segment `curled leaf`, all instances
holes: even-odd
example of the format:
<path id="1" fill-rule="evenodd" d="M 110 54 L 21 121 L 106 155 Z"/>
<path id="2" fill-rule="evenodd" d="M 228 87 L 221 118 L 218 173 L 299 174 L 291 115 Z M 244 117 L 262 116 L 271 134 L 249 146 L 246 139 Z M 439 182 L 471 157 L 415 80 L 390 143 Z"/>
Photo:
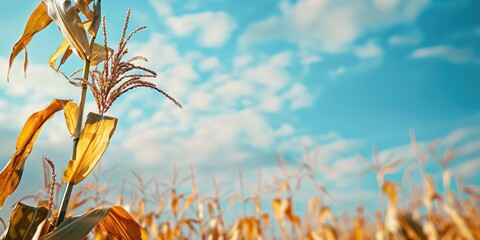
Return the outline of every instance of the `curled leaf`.
<path id="1" fill-rule="evenodd" d="M 113 53 L 113 49 L 109 48 L 107 48 L 107 51 L 106 51 L 104 46 L 100 45 L 95 43 L 92 48 L 91 56 L 90 60 L 90 64 L 91 66 L 95 66 L 107 59 L 108 55 L 110 55 Z"/>
<path id="2" fill-rule="evenodd" d="M 87 59 L 89 55 L 89 44 L 86 33 L 84 29 L 80 18 L 77 12 L 77 7 L 69 1 L 47 0 L 43 0 L 47 7 L 48 16 L 57 24 L 63 36 L 68 40 L 73 51 L 79 56 L 83 59 Z"/>
<path id="3" fill-rule="evenodd" d="M 148 239 L 148 236 L 146 232 L 132 217 L 126 210 L 119 206 L 114 206 L 110 208 L 108 216 L 98 223 L 98 227 L 100 231 L 107 233 L 108 236 L 113 237 L 113 239 Z"/>
<path id="4" fill-rule="evenodd" d="M 59 46 L 55 52 L 52 55 L 49 60 L 49 63 L 50 67 L 56 70 L 58 70 L 62 64 L 66 61 L 71 54 L 72 52 L 69 42 L 66 40 L 64 40 Z M 58 58 L 61 55 L 63 55 L 60 63 L 57 68 L 56 66 L 56 62 Z"/>
<path id="5" fill-rule="evenodd" d="M 16 146 L 16 151 L 0 174 L 0 208 L 2 207 L 6 198 L 15 191 L 21 179 L 23 171 L 24 164 L 33 147 L 35 141 L 44 123 L 54 115 L 58 111 L 62 110 L 65 105 L 70 101 L 68 100 L 64 100 L 54 99 L 47 108 L 33 114 L 29 117 L 17 139 Z"/>
<path id="6" fill-rule="evenodd" d="M 42 2 L 41 2 L 32 13 L 29 18 L 26 25 L 23 33 L 21 37 L 15 44 L 13 48 L 10 56 L 8 74 L 9 76 L 10 69 L 16 56 L 23 50 L 27 48 L 26 47 L 36 33 L 42 30 L 52 22 L 52 19 L 48 16 L 47 11 L 46 5 Z M 24 66 L 27 66 L 29 60 L 25 59 Z"/>
<path id="7" fill-rule="evenodd" d="M 78 9 L 87 19 L 92 20 L 94 17 L 94 12 L 90 10 L 91 9 L 87 6 L 94 0 L 75 0 L 76 4 L 76 5 Z"/>
<path id="8" fill-rule="evenodd" d="M 100 0 L 99 0 L 94 4 L 93 9 L 94 7 L 94 15 L 90 26 L 88 29 L 89 34 L 94 37 L 96 37 L 101 21 L 101 7 Z"/>

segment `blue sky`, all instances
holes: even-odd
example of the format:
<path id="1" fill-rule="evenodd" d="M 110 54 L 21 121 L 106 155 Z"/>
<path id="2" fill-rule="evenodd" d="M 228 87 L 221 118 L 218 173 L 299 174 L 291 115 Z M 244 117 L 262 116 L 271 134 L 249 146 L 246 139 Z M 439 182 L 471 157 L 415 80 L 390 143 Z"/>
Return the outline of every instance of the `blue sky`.
<path id="1" fill-rule="evenodd" d="M 416 160 L 410 144 L 409 130 L 413 129 L 422 148 L 439 137 L 442 141 L 438 149 L 441 154 L 448 145 L 461 150 L 450 167 L 455 177 L 462 177 L 467 184 L 478 184 L 480 167 L 480 34 L 479 1 L 380 0 L 230 1 L 219 0 L 157 1 L 102 1 L 111 47 L 118 41 L 126 9 L 132 7 L 131 29 L 145 24 L 149 27 L 134 37 L 130 45 L 130 54 L 146 56 L 150 60 L 146 65 L 160 75 L 153 81 L 181 102 L 184 108 L 180 110 L 161 96 L 148 90 L 131 91 L 115 104 L 107 114 L 119 118 L 119 125 L 102 163 L 102 168 L 117 167 L 104 178 L 117 179 L 128 177 L 130 168 L 139 170 L 145 178 L 157 177 L 164 182 L 174 163 L 186 176 L 190 165 L 195 166 L 197 180 L 206 192 L 211 191 L 211 176 L 224 183 L 222 188 L 234 192 L 238 190 L 237 170 L 241 168 L 246 182 L 255 183 L 258 169 L 262 169 L 264 183 L 268 184 L 281 173 L 272 156 L 279 152 L 285 153 L 292 169 L 296 168 L 296 161 L 304 161 L 304 151 L 312 153 L 317 149 L 319 158 L 316 178 L 338 199 L 333 205 L 339 209 L 352 209 L 360 202 L 359 194 L 373 209 L 378 201 L 374 173 L 357 176 L 366 167 L 354 154 L 359 153 L 370 159 L 372 146 L 377 146 L 382 158 L 393 159 L 403 157 L 408 161 L 398 168 L 400 173 Z M 14 64 L 9 83 L 6 79 L 7 62 L 12 46 L 22 33 L 25 22 L 38 1 L 9 1 L 0 10 L 0 116 L 0 141 L 3 148 L 0 154 L 5 164 L 13 152 L 15 139 L 28 116 L 47 105 L 52 98 L 78 99 L 79 91 L 66 83 L 48 67 L 48 59 L 62 40 L 57 28 L 53 25 L 36 35 L 28 47 L 29 65 L 26 78 L 22 77 L 22 53 Z M 36 146 L 29 159 L 17 198 L 41 187 L 40 158 L 45 155 L 55 160 L 58 172 L 67 164 L 71 141 L 60 114 L 43 129 Z M 313 194 L 307 182 L 303 189 L 296 193 L 299 206 Z M 425 168 L 440 180 L 440 168 L 431 158 Z M 81 67 L 81 63 L 71 58 L 63 71 Z M 95 112 L 94 102 L 90 96 L 87 108 Z M 401 182 L 402 174 L 387 177 Z M 330 170 L 324 172 L 320 166 L 327 166 Z"/>

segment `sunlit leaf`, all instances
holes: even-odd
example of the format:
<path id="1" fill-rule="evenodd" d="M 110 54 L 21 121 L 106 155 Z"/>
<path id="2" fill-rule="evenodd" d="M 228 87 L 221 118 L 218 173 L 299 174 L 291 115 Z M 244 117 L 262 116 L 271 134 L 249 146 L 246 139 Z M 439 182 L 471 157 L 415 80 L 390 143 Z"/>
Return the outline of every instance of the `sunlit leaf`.
<path id="1" fill-rule="evenodd" d="M 78 106 L 75 102 L 71 101 L 66 104 L 64 108 L 64 114 L 67 127 L 69 131 L 72 136 L 76 136 L 76 124 L 78 112 Z"/>
<path id="2" fill-rule="evenodd" d="M 106 232 L 108 236 L 112 237 L 115 239 L 148 239 L 146 231 L 130 216 L 126 210 L 119 206 L 111 207 L 108 216 L 98 223 L 98 227 L 101 231 Z"/>
<path id="3" fill-rule="evenodd" d="M 115 130 L 117 122 L 116 118 L 101 115 L 94 113 L 89 113 L 87 117 L 86 124 L 80 136 L 77 148 L 77 159 L 70 160 L 63 176 L 63 181 L 77 184 L 87 177 L 94 168 L 102 156 L 106 149 Z"/>
<path id="4" fill-rule="evenodd" d="M 26 47 L 32 39 L 34 35 L 38 32 L 42 30 L 52 22 L 52 19 L 48 16 L 47 11 L 46 5 L 42 2 L 41 2 L 32 13 L 29 18 L 26 25 L 23 33 L 21 37 L 15 44 L 12 50 L 10 57 L 9 64 L 9 68 L 8 72 L 9 72 L 13 62 L 16 57 L 22 50 L 26 49 Z M 28 64 L 28 60 L 25 59 L 24 67 Z"/>
<path id="5" fill-rule="evenodd" d="M 71 54 L 72 52 L 69 42 L 66 40 L 64 40 L 59 46 L 55 52 L 52 55 L 49 60 L 49 63 L 50 67 L 56 70 L 60 68 L 60 67 L 66 60 Z M 56 62 L 59 56 L 60 56 L 63 55 L 62 58 L 62 59 L 58 67 L 56 67 Z"/>
<path id="6" fill-rule="evenodd" d="M 44 207 L 32 207 L 19 202 L 16 204 L 15 209 L 10 213 L 10 219 L 8 227 L 0 239 L 32 239 L 36 234 L 39 235 L 42 228 L 45 223 L 47 218 L 50 216 L 51 212 L 50 210 Z"/>
<path id="7" fill-rule="evenodd" d="M 0 208 L 2 207 L 6 198 L 15 191 L 21 179 L 23 171 L 24 164 L 32 149 L 35 141 L 44 123 L 58 111 L 62 110 L 65 105 L 70 101 L 68 100 L 64 100 L 54 99 L 47 108 L 31 115 L 26 122 L 16 142 L 16 151 L 0 174 Z"/>

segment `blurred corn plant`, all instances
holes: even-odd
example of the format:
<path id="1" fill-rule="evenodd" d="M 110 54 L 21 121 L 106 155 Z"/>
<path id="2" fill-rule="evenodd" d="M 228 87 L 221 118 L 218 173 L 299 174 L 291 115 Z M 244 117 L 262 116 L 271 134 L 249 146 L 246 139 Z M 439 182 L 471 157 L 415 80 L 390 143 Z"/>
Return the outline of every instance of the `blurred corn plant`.
<path id="1" fill-rule="evenodd" d="M 101 17 L 101 0 L 84 0 L 42 0 L 30 16 L 21 37 L 14 46 L 10 55 L 9 70 L 19 52 L 25 51 L 24 72 L 27 72 L 28 60 L 27 46 L 35 34 L 54 22 L 65 39 L 50 58 L 49 65 L 57 71 L 73 53 L 84 61 L 83 76 L 71 80 L 62 73 L 72 85 L 81 89 L 80 101 L 78 105 L 71 100 L 54 99 L 46 108 L 31 115 L 26 122 L 17 139 L 16 151 L 0 174 L 0 208 L 4 206 L 5 199 L 15 191 L 21 179 L 25 163 L 44 124 L 58 112 L 63 111 L 68 131 L 73 137 L 73 148 L 71 158 L 63 174 L 62 180 L 67 185 L 60 205 L 54 203 L 54 190 L 62 188 L 55 181 L 56 174 L 53 161 L 44 158 L 50 170 L 44 169 L 44 174 L 48 201 L 40 201 L 44 192 L 34 195 L 27 195 L 23 199 L 33 198 L 39 202 L 38 208 L 18 202 L 11 213 L 9 223 L 0 239 L 82 239 L 92 232 L 96 239 L 148 239 L 147 232 L 122 206 L 101 207 L 105 202 L 100 199 L 100 195 L 108 191 L 108 185 L 102 190 L 88 184 L 77 192 L 70 201 L 73 187 L 83 181 L 96 167 L 105 151 L 116 128 L 117 118 L 104 115 L 115 100 L 128 91 L 140 87 L 151 88 L 164 95 L 180 107 L 179 103 L 152 83 L 142 79 L 156 77 L 156 72 L 133 63 L 139 61 L 147 61 L 144 57 L 138 56 L 125 61 L 123 59 L 128 52 L 127 43 L 135 33 L 145 27 L 137 28 L 127 36 L 127 32 L 130 10 L 128 11 L 117 52 L 107 46 L 107 36 L 105 24 L 105 17 Z M 83 117 L 87 88 L 90 88 L 98 107 L 98 113 L 89 113 L 83 127 Z M 69 216 L 73 210 L 85 204 L 91 200 L 97 205 L 78 216 Z M 99 26 L 103 25 L 104 45 L 95 43 Z M 93 198 L 82 198 L 83 193 L 96 188 Z M 96 184 L 98 184 L 98 177 L 95 176 Z M 61 55 L 60 63 L 56 65 Z M 2 225 L 6 225 L 2 218 Z M 49 174 L 51 179 L 47 180 Z"/>
<path id="2" fill-rule="evenodd" d="M 480 187 L 473 185 L 465 186 L 461 185 L 459 189 L 451 189 L 447 186 L 446 198 L 438 191 L 434 176 L 423 170 L 424 176 L 415 182 L 421 186 L 409 192 L 403 190 L 411 185 L 403 185 L 384 178 L 380 185 L 380 193 L 387 201 L 383 209 L 366 209 L 361 203 L 353 215 L 335 215 L 334 207 L 338 198 L 327 196 L 323 190 L 315 191 L 310 187 L 316 184 L 297 185 L 299 179 L 303 179 L 306 173 L 315 175 L 323 173 L 323 167 L 307 168 L 305 164 L 312 164 L 312 155 L 305 154 L 303 159 L 297 159 L 297 164 L 289 164 L 285 156 L 278 157 L 279 176 L 270 176 L 265 180 L 260 170 L 253 186 L 248 178 L 244 184 L 243 173 L 239 171 L 239 191 L 231 194 L 222 190 L 222 185 L 213 177 L 213 194 L 203 194 L 200 190 L 193 169 L 188 177 L 182 177 L 179 170 L 174 166 L 165 183 L 156 178 L 144 179 L 137 171 L 132 171 L 135 181 L 131 182 L 127 180 L 119 197 L 119 203 L 124 206 L 147 232 L 150 239 L 168 240 L 179 239 L 324 239 L 332 240 L 343 239 L 449 239 L 480 239 L 480 224 L 479 205 Z M 310 195 L 301 197 L 297 192 L 306 187 Z M 132 190 L 133 194 L 128 202 L 128 195 L 124 188 Z M 190 186 L 184 187 L 187 180 L 191 180 Z M 413 199 L 415 204 L 403 205 Z M 388 166 L 392 162 L 382 164 Z M 420 171 L 416 169 L 408 171 Z M 407 182 L 414 180 L 409 178 Z M 304 212 L 300 210 L 303 206 Z"/>

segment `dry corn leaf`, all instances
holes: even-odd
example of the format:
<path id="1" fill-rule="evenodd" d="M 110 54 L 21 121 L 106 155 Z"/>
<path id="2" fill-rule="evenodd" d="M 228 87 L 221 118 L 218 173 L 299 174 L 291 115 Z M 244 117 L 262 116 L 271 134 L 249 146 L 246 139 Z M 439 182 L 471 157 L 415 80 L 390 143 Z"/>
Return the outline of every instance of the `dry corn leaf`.
<path id="1" fill-rule="evenodd" d="M 467 226 L 464 220 L 457 211 L 446 204 L 443 204 L 442 207 L 445 212 L 451 217 L 454 223 L 462 237 L 468 240 L 473 240 L 474 238 L 473 234 L 471 232 Z"/>
<path id="2" fill-rule="evenodd" d="M 49 63 L 50 67 L 56 70 L 58 70 L 60 67 L 66 60 L 70 55 L 72 51 L 69 43 L 67 40 L 64 40 L 59 46 L 49 59 Z M 58 58 L 61 54 L 62 56 L 63 54 L 61 62 L 57 68 L 56 66 L 56 62 Z"/>
<path id="3" fill-rule="evenodd" d="M 411 214 L 398 214 L 398 219 L 400 223 L 402 230 L 403 233 L 407 239 L 415 239 L 426 240 L 427 238 L 423 232 L 422 227 L 420 223 L 414 220 Z"/>
<path id="4" fill-rule="evenodd" d="M 16 57 L 22 50 L 26 49 L 26 47 L 36 33 L 40 31 L 50 24 L 52 20 L 47 13 L 47 8 L 45 4 L 41 2 L 32 13 L 29 18 L 26 25 L 23 33 L 21 37 L 15 44 L 12 50 L 10 57 L 9 63 L 8 76 L 13 62 Z M 26 57 L 25 61 L 24 66 L 27 66 L 28 60 Z"/>
<path id="5" fill-rule="evenodd" d="M 77 7 L 69 1 L 43 0 L 43 1 L 47 6 L 47 11 L 49 16 L 58 26 L 62 34 L 68 41 L 71 46 L 73 51 L 84 60 L 88 58 L 90 51 L 89 42 L 87 36 L 80 18 L 77 12 Z"/>
<path id="6" fill-rule="evenodd" d="M 387 181 L 383 184 L 382 189 L 382 191 L 389 197 L 391 205 L 395 206 L 397 202 L 398 198 L 397 193 L 399 188 L 397 184 L 391 181 Z"/>
<path id="7" fill-rule="evenodd" d="M 92 48 L 92 50 L 90 60 L 90 64 L 91 66 L 95 66 L 104 61 L 107 57 L 113 53 L 113 49 L 109 48 L 105 52 L 105 47 L 101 45 L 95 43 Z"/>
<path id="8" fill-rule="evenodd" d="M 133 240 L 138 239 L 148 239 L 147 233 L 132 217 L 126 210 L 119 206 L 114 206 L 110 208 L 109 215 L 99 222 L 97 226 L 102 232 L 106 232 L 109 237 L 113 237 L 113 239 L 129 239 Z"/>
<path id="9" fill-rule="evenodd" d="M 327 219 L 332 222 L 336 222 L 336 219 L 331 210 L 328 206 L 325 206 L 321 208 L 319 214 L 319 221 L 322 223 L 326 221 Z"/>
<path id="10" fill-rule="evenodd" d="M 52 55 L 49 60 L 50 67 L 57 71 L 65 62 L 71 55 L 73 51 L 71 46 L 68 40 L 64 40 L 57 49 Z M 94 43 L 91 49 L 90 60 L 90 66 L 95 66 L 102 62 L 106 59 L 107 55 L 113 54 L 113 49 L 109 48 L 105 52 L 105 47 L 99 44 Z M 92 22 L 84 22 L 83 27 L 87 29 L 91 29 L 93 27 Z M 56 63 L 58 59 L 62 54 L 62 57 L 57 68 Z"/>
<path id="11" fill-rule="evenodd" d="M 185 214 L 187 210 L 188 209 L 189 209 L 193 201 L 197 198 L 197 194 L 195 192 L 191 194 L 190 194 L 185 201 L 183 206 L 182 213 L 183 214 Z"/>
<path id="12" fill-rule="evenodd" d="M 66 104 L 64 108 L 64 114 L 67 127 L 69 131 L 72 136 L 76 136 L 76 124 L 78 112 L 78 106 L 75 102 L 71 101 Z"/>
<path id="13" fill-rule="evenodd" d="M 53 116 L 55 112 L 62 110 L 65 105 L 70 101 L 68 100 L 64 100 L 54 99 L 47 108 L 31 115 L 26 122 L 16 141 L 16 151 L 0 174 L 0 208 L 2 208 L 6 198 L 15 191 L 21 179 L 23 171 L 24 164 L 32 149 L 35 141 L 44 123 Z"/>
<path id="14" fill-rule="evenodd" d="M 0 236 L 0 239 L 33 239 L 35 235 L 39 235 L 48 217 L 50 216 L 51 212 L 50 210 L 44 207 L 31 207 L 20 202 L 16 204 L 15 208 L 10 215 L 10 219 L 8 227 L 2 236 Z"/>
<path id="15" fill-rule="evenodd" d="M 324 239 L 327 240 L 336 240 L 338 239 L 338 235 L 334 228 L 333 228 L 330 226 L 326 226 L 324 229 Z"/>
<path id="16" fill-rule="evenodd" d="M 105 116 L 94 113 L 89 113 L 87 117 L 86 124 L 80 136 L 77 148 L 77 159 L 70 160 L 63 176 L 63 181 L 78 184 L 89 175 L 96 165 L 105 151 L 116 128 L 117 119 L 112 117 Z"/>
<path id="17" fill-rule="evenodd" d="M 88 20 L 92 20 L 94 17 L 94 12 L 90 10 L 91 9 L 87 6 L 94 0 L 75 0 L 77 8 Z"/>
<path id="18" fill-rule="evenodd" d="M 94 15 L 92 20 L 91 18 L 91 24 L 88 29 L 88 33 L 93 37 L 96 37 L 101 21 L 101 7 L 100 0 L 99 0 L 94 4 L 93 9 L 94 7 Z M 76 2 L 82 2 L 82 0 L 80 0 Z M 80 6 L 82 4 L 77 4 L 77 6 Z M 88 1 L 92 1 L 90 0 L 85 0 Z M 91 9 L 86 8 L 89 10 Z"/>
<path id="19" fill-rule="evenodd" d="M 385 224 L 385 226 L 389 233 L 396 234 L 398 233 L 400 228 L 400 224 L 398 220 L 398 210 L 396 206 L 397 201 L 398 197 L 397 195 L 398 189 L 399 188 L 397 184 L 391 181 L 387 181 L 383 184 L 382 189 L 382 191 L 387 195 L 390 201 L 386 211 Z"/>

